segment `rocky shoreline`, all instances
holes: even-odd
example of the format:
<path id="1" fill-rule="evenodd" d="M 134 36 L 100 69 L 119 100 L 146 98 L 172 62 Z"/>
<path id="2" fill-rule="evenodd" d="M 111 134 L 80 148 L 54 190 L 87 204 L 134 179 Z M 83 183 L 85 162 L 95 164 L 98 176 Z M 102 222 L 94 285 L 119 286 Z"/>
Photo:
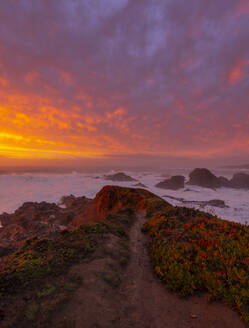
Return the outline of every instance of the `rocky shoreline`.
<path id="1" fill-rule="evenodd" d="M 209 170 L 205 168 L 197 168 L 191 171 L 189 175 L 189 179 L 186 183 L 186 185 L 193 185 L 216 190 L 218 188 L 223 188 L 244 189 L 249 190 L 249 174 L 245 173 L 238 173 L 234 174 L 230 180 L 222 176 L 218 177 Z M 173 176 L 168 179 L 162 181 L 156 185 L 156 187 L 166 189 L 177 190 L 181 189 L 185 187 L 185 176 Z"/>
<path id="2" fill-rule="evenodd" d="M 10 253 L 16 250 L 26 239 L 39 238 L 48 238 L 55 239 L 61 233 L 66 230 L 72 230 L 74 220 L 77 220 L 78 216 L 83 214 L 86 208 L 91 202 L 91 200 L 85 197 L 77 197 L 70 195 L 71 196 L 66 196 L 61 199 L 61 203 L 58 205 L 54 203 L 42 202 L 26 202 L 12 214 L 4 213 L 0 215 L 0 220 L 1 224 L 0 231 L 0 259 L 5 258 Z M 85 224 L 88 220 L 92 220 L 86 215 Z"/>
<path id="3" fill-rule="evenodd" d="M 26 202 L 12 214 L 4 213 L 0 215 L 0 220 L 1 224 L 0 231 L 0 264 L 4 262 L 8 255 L 18 249 L 26 239 L 45 238 L 55 239 L 62 234 L 68 231 L 72 231 L 76 227 L 85 224 L 99 222 L 105 222 L 107 213 L 105 201 L 108 203 L 108 208 L 111 209 L 108 213 L 115 213 L 124 204 L 115 202 L 119 196 L 118 192 L 114 194 L 115 190 L 119 190 L 120 187 L 110 186 L 105 186 L 96 196 L 93 200 L 84 196 L 80 197 L 76 197 L 72 195 L 62 197 L 60 204 L 44 202 Z M 115 203 L 115 207 L 112 209 L 112 203 Z M 113 192 L 107 192 L 110 188 Z M 139 206 L 139 202 L 133 206 Z"/>
<path id="4" fill-rule="evenodd" d="M 0 323 L 2 328 L 11 328 L 17 325 L 21 328 L 34 327 L 40 328 L 59 327 L 71 327 L 70 322 L 75 322 L 75 327 L 82 327 L 83 322 L 86 327 L 146 327 L 151 314 L 156 328 L 166 327 L 170 321 L 170 327 L 199 327 L 208 328 L 215 322 L 217 327 L 228 327 L 228 323 L 235 327 L 243 327 L 243 323 L 235 312 L 221 304 L 208 305 L 205 294 L 199 293 L 208 293 L 209 299 L 223 300 L 237 311 L 244 321 L 248 321 L 248 269 L 248 242 L 249 230 L 247 226 L 219 219 L 212 215 L 192 208 L 172 206 L 168 202 L 146 190 L 115 186 L 104 186 L 93 199 L 71 196 L 63 197 L 59 205 L 44 202 L 38 203 L 26 203 L 13 213 L 0 215 L 2 220 L 1 237 L 10 243 L 7 248 L 2 244 L 3 257 L 0 272 Z M 197 293 L 199 297 L 189 300 L 183 300 L 175 294 L 189 296 Z M 168 318 L 160 309 L 173 311 Z M 214 199 L 217 205 L 223 205 Z"/>
<path id="5" fill-rule="evenodd" d="M 40 237 L 55 238 L 66 230 L 69 230 L 82 223 L 94 222 L 94 220 L 105 220 L 104 215 L 98 212 L 98 207 L 94 201 L 83 196 L 77 197 L 71 195 L 62 197 L 60 204 L 44 202 L 26 202 L 12 214 L 4 213 L 0 215 L 0 262 L 9 254 L 18 248 L 23 241 L 29 238 Z M 214 189 L 224 187 L 238 189 L 249 189 L 249 175 L 245 173 L 237 173 L 229 180 L 224 177 L 217 177 L 210 171 L 204 168 L 200 169 L 196 168 L 189 175 L 189 181 L 185 182 L 185 178 L 179 175 L 170 177 L 170 178 L 158 183 L 156 187 L 161 189 L 178 190 L 190 185 L 194 185 L 206 188 Z M 182 198 L 165 195 L 169 199 L 177 200 L 184 205 L 197 205 L 201 208 L 208 206 L 223 208 L 229 208 L 222 199 L 198 200 L 186 200 Z M 121 172 L 110 175 L 104 176 L 105 180 L 135 182 L 134 187 L 146 188 L 146 186 L 132 177 Z"/>

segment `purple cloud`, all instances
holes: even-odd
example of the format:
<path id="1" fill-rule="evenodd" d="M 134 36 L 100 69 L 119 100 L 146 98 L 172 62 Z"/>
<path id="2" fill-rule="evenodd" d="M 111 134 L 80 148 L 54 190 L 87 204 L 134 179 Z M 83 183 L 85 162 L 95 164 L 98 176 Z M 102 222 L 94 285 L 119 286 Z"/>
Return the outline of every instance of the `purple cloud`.
<path id="1" fill-rule="evenodd" d="M 95 153 L 104 148 L 106 154 L 124 154 L 135 153 L 171 156 L 202 157 L 226 157 L 236 152 L 241 158 L 249 155 L 249 99 L 248 95 L 249 79 L 249 9 L 246 1 L 226 0 L 215 1 L 183 0 L 151 1 L 112 0 L 70 1 L 42 0 L 33 2 L 28 0 L 14 0 L 1 3 L 0 20 L 0 106 L 9 107 L 8 126 L 3 124 L 1 128 L 35 135 L 30 122 L 21 127 L 14 121 L 16 113 L 21 112 L 40 121 L 48 120 L 49 114 L 45 115 L 42 108 L 56 108 L 56 113 L 51 109 L 50 119 L 62 124 L 54 124 L 54 130 L 40 126 L 37 133 L 50 140 L 69 141 L 69 147 L 81 147 L 94 137 L 92 148 Z M 67 121 L 63 133 L 60 133 L 63 121 Z"/>

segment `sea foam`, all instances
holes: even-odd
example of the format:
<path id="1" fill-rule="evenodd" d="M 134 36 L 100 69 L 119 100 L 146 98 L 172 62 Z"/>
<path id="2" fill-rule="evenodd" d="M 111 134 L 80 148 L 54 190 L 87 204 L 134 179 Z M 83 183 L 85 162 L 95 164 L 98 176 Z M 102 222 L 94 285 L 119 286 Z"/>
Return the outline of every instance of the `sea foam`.
<path id="1" fill-rule="evenodd" d="M 4 175 L 0 176 L 0 213 L 6 212 L 10 214 L 24 203 L 30 201 L 35 202 L 39 202 L 43 201 L 59 203 L 61 197 L 66 195 L 85 196 L 90 198 L 94 198 L 97 192 L 105 185 L 116 185 L 133 187 L 137 182 L 115 182 L 105 180 L 103 173 L 93 173 L 89 174 L 73 172 L 72 174 L 26 174 Z M 220 199 L 224 201 L 228 207 L 226 208 L 220 208 L 209 206 L 205 206 L 202 210 L 215 214 L 221 218 L 242 223 L 249 223 L 249 190 L 222 188 L 216 190 L 186 185 L 186 187 L 177 191 L 168 190 L 156 188 L 155 185 L 166 177 L 176 174 L 184 174 L 187 178 L 189 170 L 185 169 L 183 170 L 168 170 L 164 172 L 133 172 L 125 171 L 125 173 L 131 176 L 148 187 L 147 189 L 156 194 L 162 197 L 173 205 L 185 206 L 199 208 L 199 205 L 189 203 L 186 205 L 179 201 L 163 196 L 169 196 L 177 198 L 182 198 L 188 201 L 207 201 L 213 199 Z M 233 172 L 222 172 L 226 177 L 230 178 Z M 217 174 L 221 172 L 213 172 Z M 108 173 L 114 173 L 113 171 Z"/>

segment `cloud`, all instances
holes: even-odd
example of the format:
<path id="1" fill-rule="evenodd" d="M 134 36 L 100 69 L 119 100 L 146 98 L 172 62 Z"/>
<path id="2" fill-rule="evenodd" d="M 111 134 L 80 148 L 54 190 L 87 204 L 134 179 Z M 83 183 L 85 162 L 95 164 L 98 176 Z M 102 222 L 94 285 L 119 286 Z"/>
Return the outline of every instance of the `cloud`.
<path id="1" fill-rule="evenodd" d="M 236 15 L 238 16 L 245 15 L 249 13 L 249 4 L 247 0 L 240 0 L 239 3 L 238 7 L 236 9 Z"/>
<path id="2" fill-rule="evenodd" d="M 153 1 L 109 0 L 104 5 L 102 0 L 78 1 L 37 0 L 36 3 L 26 0 L 4 2 L 1 6 L 0 47 L 0 132 L 24 138 L 27 142 L 13 138 L 5 142 L 7 147 L 25 148 L 33 156 L 39 156 L 39 151 L 32 153 L 31 149 L 41 149 L 41 158 L 45 156 L 42 148 L 55 152 L 81 154 L 98 154 L 102 156 L 129 154 L 144 154 L 181 156 L 215 157 L 218 152 L 221 156 L 233 149 L 233 144 L 240 145 L 241 153 L 249 155 L 248 145 L 249 135 L 248 121 L 249 53 L 248 1 L 222 0 L 218 2 L 193 0 L 186 2 L 182 0 Z M 36 142 L 37 140 L 47 140 L 48 144 Z"/>
<path id="3" fill-rule="evenodd" d="M 230 71 L 229 75 L 229 79 L 228 79 L 230 84 L 233 84 L 239 82 L 244 77 L 246 69 L 249 63 L 249 60 L 239 60 L 235 65 L 231 71 Z"/>

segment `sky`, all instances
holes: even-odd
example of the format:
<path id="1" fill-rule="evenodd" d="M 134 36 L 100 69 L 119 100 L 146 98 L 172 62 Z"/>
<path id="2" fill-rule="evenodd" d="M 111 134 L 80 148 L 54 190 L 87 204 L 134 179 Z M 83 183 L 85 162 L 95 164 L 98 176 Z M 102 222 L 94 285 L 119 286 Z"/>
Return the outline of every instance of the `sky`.
<path id="1" fill-rule="evenodd" d="M 0 0 L 0 166 L 36 165 L 111 164 L 156 164 L 172 166 L 193 165 L 197 163 L 229 164 L 249 162 L 249 0 L 96 0 Z"/>

